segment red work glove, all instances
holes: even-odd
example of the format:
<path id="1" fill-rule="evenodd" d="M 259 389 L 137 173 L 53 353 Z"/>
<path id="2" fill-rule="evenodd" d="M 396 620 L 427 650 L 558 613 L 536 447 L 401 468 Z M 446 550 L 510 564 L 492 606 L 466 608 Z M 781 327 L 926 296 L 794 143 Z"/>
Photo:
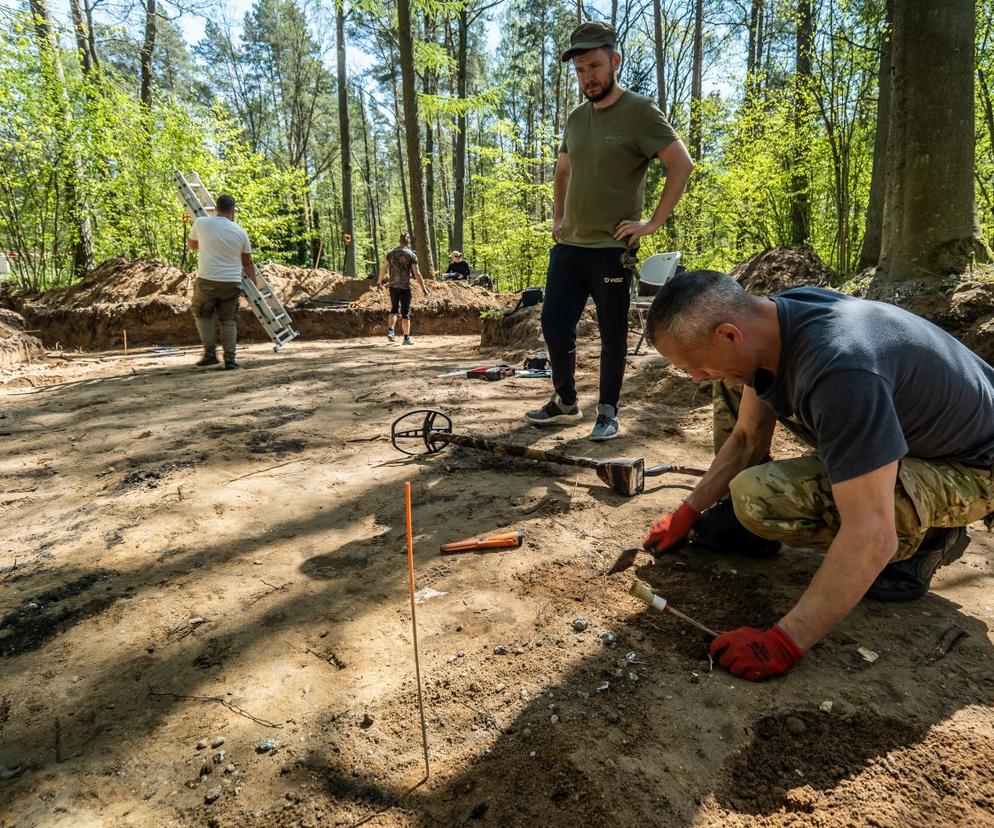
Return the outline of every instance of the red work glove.
<path id="1" fill-rule="evenodd" d="M 760 681 L 770 677 L 782 675 L 803 658 L 804 653 L 787 633 L 777 625 L 763 632 L 750 627 L 742 627 L 730 632 L 722 633 L 711 642 L 710 649 L 711 656 L 718 659 L 720 666 L 730 671 L 733 675 L 752 681 Z"/>
<path id="2" fill-rule="evenodd" d="M 651 524 L 650 532 L 643 541 L 643 548 L 648 552 L 654 555 L 658 555 L 684 538 L 688 533 L 701 514 L 683 502 L 675 511 L 668 513 Z"/>

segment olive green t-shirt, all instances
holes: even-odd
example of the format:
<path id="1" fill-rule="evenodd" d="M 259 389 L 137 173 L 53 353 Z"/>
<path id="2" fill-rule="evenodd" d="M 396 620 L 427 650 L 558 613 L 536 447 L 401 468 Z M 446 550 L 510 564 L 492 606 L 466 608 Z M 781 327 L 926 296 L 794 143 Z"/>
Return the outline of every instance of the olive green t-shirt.
<path id="1" fill-rule="evenodd" d="M 568 154 L 571 173 L 567 189 L 560 242 L 583 247 L 624 247 L 625 243 L 614 238 L 615 227 L 621 220 L 642 220 L 646 172 L 651 159 L 662 149 L 679 138 L 653 100 L 626 89 L 616 102 L 604 109 L 596 109 L 588 100 L 569 113 L 559 152 Z"/>

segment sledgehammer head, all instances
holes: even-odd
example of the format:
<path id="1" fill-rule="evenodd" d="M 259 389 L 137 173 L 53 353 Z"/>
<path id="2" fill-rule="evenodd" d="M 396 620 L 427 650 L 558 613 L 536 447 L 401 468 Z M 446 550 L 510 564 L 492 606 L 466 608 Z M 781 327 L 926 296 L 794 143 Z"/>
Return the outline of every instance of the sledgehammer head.
<path id="1" fill-rule="evenodd" d="M 637 459 L 618 459 L 601 461 L 596 468 L 597 476 L 615 491 L 627 497 L 631 497 L 644 492 L 645 473 L 644 460 L 639 458 Z"/>

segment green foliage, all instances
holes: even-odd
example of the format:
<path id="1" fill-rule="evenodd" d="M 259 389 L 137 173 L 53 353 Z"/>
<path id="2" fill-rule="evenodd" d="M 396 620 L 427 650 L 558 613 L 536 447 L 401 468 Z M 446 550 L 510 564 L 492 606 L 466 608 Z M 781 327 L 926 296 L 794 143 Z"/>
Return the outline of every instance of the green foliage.
<path id="1" fill-rule="evenodd" d="M 70 275 L 70 248 L 75 233 L 63 206 L 65 188 L 76 181 L 84 182 L 77 195 L 90 207 L 96 262 L 112 256 L 156 257 L 178 264 L 187 260 L 182 210 L 171 178 L 175 171 L 198 171 L 210 190 L 230 192 L 240 204 L 239 219 L 264 255 L 285 260 L 299 232 L 294 206 L 307 190 L 302 172 L 280 167 L 249 149 L 240 137 L 240 128 L 219 109 L 203 111 L 166 96 L 149 112 L 131 91 L 112 76 L 70 77 L 65 81 L 71 119 L 67 124 L 62 107 L 49 91 L 54 80 L 37 71 L 38 65 L 29 29 L 23 24 L 0 34 L 0 109 L 8 114 L 0 129 L 0 247 L 17 253 L 22 286 L 35 291 L 64 282 Z"/>

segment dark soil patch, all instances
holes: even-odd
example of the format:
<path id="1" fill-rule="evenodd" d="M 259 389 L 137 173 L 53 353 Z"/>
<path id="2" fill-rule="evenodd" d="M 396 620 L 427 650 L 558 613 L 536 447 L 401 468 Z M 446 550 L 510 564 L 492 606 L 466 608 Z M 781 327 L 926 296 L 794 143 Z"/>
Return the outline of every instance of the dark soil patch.
<path id="1" fill-rule="evenodd" d="M 315 413 L 316 408 L 302 409 L 271 407 L 251 412 L 250 416 L 256 419 L 263 417 L 270 417 L 263 423 L 263 427 L 267 429 L 274 429 L 291 422 L 295 422 L 309 418 Z"/>
<path id="2" fill-rule="evenodd" d="M 713 552 L 689 552 L 661 556 L 656 564 L 640 568 L 637 573 L 659 595 L 667 599 L 678 610 L 714 630 L 721 632 L 739 627 L 745 617 L 757 628 L 765 628 L 775 623 L 788 607 L 777 607 L 763 590 L 763 582 L 757 577 L 740 571 L 720 570 Z M 696 663 L 707 659 L 708 637 L 674 616 L 663 617 L 651 609 L 655 623 L 646 625 L 646 634 L 660 651 L 673 650 Z"/>
<path id="3" fill-rule="evenodd" d="M 739 811 L 756 814 L 770 814 L 781 808 L 808 813 L 812 810 L 809 804 L 787 796 L 787 791 L 805 784 L 819 791 L 831 790 L 844 778 L 857 775 L 876 757 L 884 757 L 894 748 L 915 741 L 917 730 L 913 725 L 899 719 L 880 717 L 867 713 L 847 718 L 818 711 L 795 711 L 764 717 L 756 722 L 752 742 L 731 757 L 728 768 L 728 779 L 715 794 L 720 802 Z"/>
<path id="4" fill-rule="evenodd" d="M 233 651 L 234 647 L 234 640 L 229 636 L 219 636 L 208 640 L 203 651 L 194 659 L 193 664 L 203 670 L 222 665 Z"/>
<path id="5" fill-rule="evenodd" d="M 306 447 L 306 441 L 296 438 L 282 438 L 267 432 L 256 432 L 247 442 L 247 448 L 250 453 L 257 454 L 273 454 L 280 457 L 294 453 L 298 453 Z"/>
<path id="6" fill-rule="evenodd" d="M 87 618 L 100 613 L 116 601 L 116 595 L 105 595 L 77 606 L 57 606 L 62 602 L 89 590 L 93 585 L 118 574 L 109 570 L 96 570 L 71 581 L 24 600 L 23 605 L 9 612 L 0 623 L 0 630 L 6 631 L 0 638 L 0 657 L 8 658 L 36 650 L 59 633 Z"/>
<path id="7" fill-rule="evenodd" d="M 199 465 L 204 461 L 204 456 L 199 457 L 162 463 L 152 467 L 137 469 L 125 475 L 113 490 L 112 495 L 119 496 L 135 489 L 151 489 L 156 488 L 170 476 L 181 470 Z"/>

